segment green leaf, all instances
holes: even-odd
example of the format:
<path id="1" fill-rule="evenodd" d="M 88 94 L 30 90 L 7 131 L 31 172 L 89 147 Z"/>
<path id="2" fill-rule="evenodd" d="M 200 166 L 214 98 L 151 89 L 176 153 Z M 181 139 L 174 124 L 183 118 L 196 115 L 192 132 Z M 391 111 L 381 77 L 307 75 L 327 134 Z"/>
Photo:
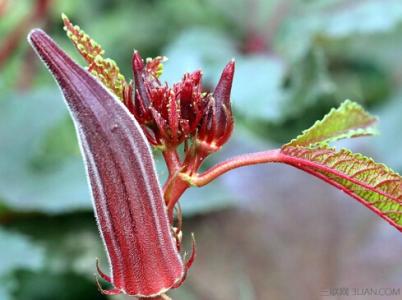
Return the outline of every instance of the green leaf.
<path id="1" fill-rule="evenodd" d="M 38 270 L 42 267 L 45 257 L 45 252 L 43 248 L 35 244 L 24 235 L 4 229 L 0 227 L 0 279 L 2 283 L 0 287 L 0 299 L 5 300 L 14 299 L 11 297 L 12 291 L 15 287 L 16 283 L 10 274 L 16 270 L 21 270 L 21 269 L 34 271 Z"/>
<path id="2" fill-rule="evenodd" d="M 73 127 L 68 119 L 68 115 L 58 90 L 43 90 L 31 92 L 27 94 L 8 94 L 0 102 L 0 197 L 3 205 L 12 210 L 25 211 L 38 211 L 52 214 L 91 209 L 91 203 L 81 156 L 80 156 Z"/>
<path id="3" fill-rule="evenodd" d="M 11 231 L 29 237 L 46 250 L 43 267 L 41 268 L 52 273 L 58 273 L 69 272 L 79 274 L 87 277 L 92 280 L 96 265 L 96 257 L 98 257 L 102 266 L 106 268 L 107 262 L 103 244 L 100 238 L 96 225 L 96 221 L 92 212 L 77 214 L 79 213 L 54 216 L 36 215 L 26 215 L 22 218 L 16 219 L 13 223 L 8 225 Z"/>
<path id="4" fill-rule="evenodd" d="M 402 3 L 398 0 L 390 0 L 386 1 L 378 0 L 368 0 L 366 1 L 350 1 L 347 5 L 336 4 L 331 1 L 311 1 L 299 6 L 297 13 L 292 15 L 282 26 L 278 35 L 278 42 L 281 54 L 290 58 L 295 59 L 301 58 L 308 50 L 309 46 L 317 41 L 317 38 L 327 38 L 340 41 L 346 38 L 359 38 L 363 36 L 369 36 L 369 38 L 394 32 L 402 22 Z M 377 48 L 375 47 L 365 47 L 368 48 Z M 345 53 L 348 50 L 343 49 Z"/>
<path id="5" fill-rule="evenodd" d="M 322 15 L 323 26 L 326 34 L 330 36 L 340 38 L 352 35 L 353 34 L 371 34 L 388 32 L 394 29 L 398 25 L 402 23 L 402 3 L 398 0 L 389 0 L 385 2 L 380 0 L 369 0 L 351 5 L 332 16 Z"/>
<path id="6" fill-rule="evenodd" d="M 332 109 L 321 121 L 317 121 L 311 128 L 305 131 L 295 139 L 281 148 L 281 154 L 284 155 L 283 162 L 307 172 L 325 181 L 343 191 L 363 204 L 401 231 L 402 231 L 402 179 L 400 175 L 384 165 L 376 163 L 372 159 L 359 154 L 355 154 L 346 149 L 337 150 L 328 146 L 329 142 L 345 138 L 375 134 L 376 130 L 373 126 L 377 119 L 366 112 L 360 105 L 347 100 L 337 109 Z"/>
<path id="7" fill-rule="evenodd" d="M 304 146 L 306 147 L 320 144 L 321 145 L 344 138 L 350 138 L 360 136 L 364 136 L 377 134 L 377 130 L 374 128 L 377 118 L 369 114 L 358 104 L 348 100 L 345 100 L 338 109 L 333 109 L 321 120 L 316 122 L 313 126 L 306 130 L 300 135 L 284 146 L 285 148 L 291 146 Z"/>
<path id="8" fill-rule="evenodd" d="M 87 277 L 71 272 L 52 272 L 46 271 L 35 272 L 23 270 L 25 271 L 20 271 L 15 274 L 16 280 L 18 284 L 13 290 L 13 299 L 36 300 L 36 299 L 47 300 L 51 300 L 55 299 L 62 300 L 80 299 L 103 300 L 107 299 L 105 295 L 101 294 L 96 287 L 93 276 Z"/>
<path id="9" fill-rule="evenodd" d="M 8 265 L 6 275 L 1 277 L 0 300 L 23 299 L 39 299 L 43 300 L 50 299 L 106 299 L 97 291 L 94 275 L 96 268 L 96 257 L 98 257 L 103 268 L 107 267 L 108 262 L 104 251 L 104 247 L 96 227 L 96 222 L 92 212 L 88 213 L 73 214 L 58 216 L 47 216 L 35 214 L 24 215 L 14 219 L 7 224 L 7 229 L 0 229 L 0 269 Z"/>
<path id="10" fill-rule="evenodd" d="M 44 250 L 39 246 L 34 244 L 26 237 L 24 235 L 6 230 L 0 227 L 0 255 L 1 259 L 0 264 L 0 276 L 4 276 L 16 269 L 23 269 L 38 270 L 42 266 L 45 256 Z"/>
<path id="11" fill-rule="evenodd" d="M 281 153 L 289 157 L 285 158 L 286 163 L 303 170 L 329 183 L 342 190 L 372 210 L 402 232 L 402 178 L 399 174 L 382 164 L 376 163 L 371 159 L 360 154 L 356 154 L 344 149 L 338 151 L 325 145 L 313 147 L 289 146 L 282 148 Z"/>

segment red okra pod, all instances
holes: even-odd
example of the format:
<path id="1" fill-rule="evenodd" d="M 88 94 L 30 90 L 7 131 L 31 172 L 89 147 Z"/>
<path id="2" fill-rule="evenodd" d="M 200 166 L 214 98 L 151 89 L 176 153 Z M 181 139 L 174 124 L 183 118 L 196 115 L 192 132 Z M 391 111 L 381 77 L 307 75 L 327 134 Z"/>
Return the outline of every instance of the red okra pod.
<path id="1" fill-rule="evenodd" d="M 98 80 L 77 64 L 42 30 L 34 29 L 28 38 L 32 46 L 55 78 L 63 93 L 75 125 L 91 188 L 96 220 L 109 258 L 111 277 L 107 276 L 100 271 L 100 275 L 111 283 L 114 288 L 104 292 L 110 294 L 125 293 L 140 297 L 150 297 L 160 295 L 179 282 L 184 274 L 184 267 L 171 231 L 150 148 L 138 123 L 118 99 L 109 92 Z"/>

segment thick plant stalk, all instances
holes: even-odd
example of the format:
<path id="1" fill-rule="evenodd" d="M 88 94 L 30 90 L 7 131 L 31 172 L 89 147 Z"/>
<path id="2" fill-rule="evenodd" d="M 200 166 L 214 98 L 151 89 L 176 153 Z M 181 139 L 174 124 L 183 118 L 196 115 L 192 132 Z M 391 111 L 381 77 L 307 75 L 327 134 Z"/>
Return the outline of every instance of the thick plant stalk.
<path id="1" fill-rule="evenodd" d="M 75 124 L 86 166 L 94 203 L 95 213 L 101 235 L 106 247 L 111 270 L 110 277 L 98 269 L 100 276 L 115 287 L 109 291 L 102 291 L 106 294 L 114 294 L 125 293 L 139 297 L 156 297 L 163 294 L 182 279 L 184 275 L 184 267 L 169 225 L 160 187 L 148 143 L 139 125 L 117 98 L 113 96 L 98 80 L 74 62 L 43 31 L 35 29 L 30 33 L 29 40 L 33 47 L 52 73 L 61 88 Z"/>

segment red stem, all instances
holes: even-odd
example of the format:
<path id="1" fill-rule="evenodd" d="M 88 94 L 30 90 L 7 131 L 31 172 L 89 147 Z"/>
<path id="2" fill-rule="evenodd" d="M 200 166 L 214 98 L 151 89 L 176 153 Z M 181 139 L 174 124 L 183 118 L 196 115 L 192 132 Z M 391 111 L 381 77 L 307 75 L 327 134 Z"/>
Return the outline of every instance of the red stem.
<path id="1" fill-rule="evenodd" d="M 209 183 L 221 175 L 233 169 L 245 166 L 253 165 L 262 163 L 275 162 L 283 162 L 283 156 L 280 152 L 280 149 L 271 150 L 236 156 L 218 164 L 201 174 L 192 176 L 189 176 L 189 183 L 196 186 L 200 187 L 205 185 Z"/>
<path id="2" fill-rule="evenodd" d="M 341 178 L 345 179 L 354 184 L 388 198 L 399 203 L 402 203 L 397 197 L 377 189 L 367 184 L 329 167 L 307 160 L 292 156 L 282 153 L 280 149 L 265 151 L 237 156 L 218 164 L 200 175 L 188 176 L 186 179 L 183 173 L 183 179 L 188 181 L 191 184 L 200 187 L 209 183 L 221 175 L 233 169 L 240 167 L 263 163 L 275 162 L 280 163 L 285 163 L 308 173 L 319 178 L 341 190 L 357 200 L 377 214 L 399 230 L 402 231 L 402 226 L 398 224 L 379 209 L 373 205 L 376 203 L 371 203 L 359 196 L 358 194 L 321 173 L 322 172 L 329 173 Z"/>
<path id="3" fill-rule="evenodd" d="M 171 185 L 172 186 L 168 186 L 165 192 L 164 197 L 167 204 L 167 210 L 169 219 L 172 224 L 173 221 L 174 208 L 177 202 L 182 195 L 190 186 L 188 182 L 183 180 L 181 177 L 177 176 L 173 181 Z"/>
<path id="4" fill-rule="evenodd" d="M 174 176 L 179 169 L 180 167 L 180 163 L 178 154 L 176 150 L 177 149 L 169 149 L 169 148 L 165 150 L 162 153 L 168 169 L 169 174 L 169 178 L 170 177 Z"/>
<path id="5" fill-rule="evenodd" d="M 257 164 L 271 162 L 284 163 L 306 171 L 306 168 L 310 168 L 331 173 L 342 178 L 346 179 L 352 183 L 359 185 L 367 189 L 389 198 L 402 204 L 401 200 L 392 195 L 376 189 L 369 185 L 356 179 L 346 175 L 336 170 L 320 164 L 301 158 L 295 157 L 282 153 L 280 149 L 271 150 L 241 155 L 237 156 L 218 164 L 200 175 L 189 176 L 189 183 L 196 186 L 204 186 L 221 175 L 235 168 Z"/>
<path id="6" fill-rule="evenodd" d="M 163 188 L 164 198 L 165 202 L 167 206 L 168 216 L 171 224 L 173 224 L 174 212 L 174 208 L 176 204 L 180 197 L 189 186 L 188 182 L 182 180 L 181 176 L 178 176 L 181 170 L 182 166 L 176 149 L 169 149 L 169 148 L 162 152 L 166 163 L 169 174 L 169 176 Z"/>

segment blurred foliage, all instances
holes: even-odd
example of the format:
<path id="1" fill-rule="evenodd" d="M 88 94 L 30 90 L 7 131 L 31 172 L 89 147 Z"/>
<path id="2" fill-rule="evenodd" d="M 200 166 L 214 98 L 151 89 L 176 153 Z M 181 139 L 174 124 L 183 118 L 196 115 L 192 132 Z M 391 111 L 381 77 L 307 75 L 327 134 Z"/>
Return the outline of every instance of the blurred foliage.
<path id="1" fill-rule="evenodd" d="M 168 59 L 162 79 L 171 82 L 179 80 L 184 72 L 203 69 L 205 89 L 210 89 L 214 86 L 224 65 L 232 58 L 236 58 L 236 72 L 232 98 L 237 127 L 232 142 L 208 164 L 245 149 L 262 149 L 289 140 L 346 98 L 359 102 L 381 117 L 380 127 L 382 134 L 372 150 L 378 161 L 382 161 L 402 172 L 402 140 L 400 136 L 402 105 L 402 2 L 398 0 L 284 0 L 195 0 L 191 1 L 175 0 L 93 0 L 89 1 L 67 0 L 54 0 L 43 21 L 28 26 L 42 26 L 79 62 L 84 63 L 63 33 L 60 15 L 62 11 L 96 40 L 118 64 L 127 78 L 132 78 L 130 61 L 133 49 L 138 49 L 145 56 L 167 55 Z M 85 175 L 72 123 L 64 106 L 61 95 L 49 75 L 29 49 L 25 39 L 21 40 L 0 70 L 0 223 L 0 277 L 3 283 L 0 289 L 0 299 L 104 299 L 96 290 L 93 279 L 95 257 L 103 255 L 102 246 L 95 227 Z M 233 206 L 239 196 L 222 179 L 207 187 L 189 191 L 181 202 L 185 216 L 189 217 Z M 17 1 L 1 0 L 6 4 L 6 10 L 0 12 L 0 50 L 14 28 L 18 28 L 36 1 L 22 0 Z M 158 169 L 162 179 L 166 174 L 162 160 L 158 159 Z M 182 299 L 190 298 L 184 288 Z M 256 183 L 249 190 L 260 190 Z M 197 299 L 191 291 L 191 299 Z M 253 296 L 241 296 L 249 300 Z"/>
<path id="2" fill-rule="evenodd" d="M 43 264 L 44 260 L 44 249 L 34 244 L 26 237 L 16 232 L 8 231 L 0 228 L 0 256 L 2 260 L 0 267 L 0 280 L 5 283 L 0 286 L 0 298 L 6 300 L 11 299 L 10 294 L 17 284 L 16 279 L 11 276 L 14 271 L 18 269 L 23 269 L 27 271 L 39 270 Z"/>
<path id="3" fill-rule="evenodd" d="M 84 208 L 88 209 L 90 205 L 84 170 L 71 121 L 69 120 L 61 97 L 58 90 L 37 90 L 25 95 L 12 95 L 6 96 L 6 100 L 0 101 L 0 118 L 5 126 L 0 126 L 0 133 L 2 144 L 0 151 L 0 194 L 5 206 L 10 209 L 20 211 L 41 211 L 49 213 L 61 213 Z"/>

